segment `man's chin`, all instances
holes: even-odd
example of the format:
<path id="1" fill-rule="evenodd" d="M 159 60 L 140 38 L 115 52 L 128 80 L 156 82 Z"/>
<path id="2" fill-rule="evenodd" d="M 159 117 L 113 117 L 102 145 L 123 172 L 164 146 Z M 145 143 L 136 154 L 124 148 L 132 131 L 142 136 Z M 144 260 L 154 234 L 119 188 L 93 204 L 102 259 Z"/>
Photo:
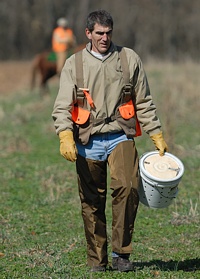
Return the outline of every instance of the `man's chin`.
<path id="1" fill-rule="evenodd" d="M 100 50 L 101 55 L 102 54 L 104 54 L 108 51 L 108 47 L 104 47 L 106 48 L 102 47 Z"/>

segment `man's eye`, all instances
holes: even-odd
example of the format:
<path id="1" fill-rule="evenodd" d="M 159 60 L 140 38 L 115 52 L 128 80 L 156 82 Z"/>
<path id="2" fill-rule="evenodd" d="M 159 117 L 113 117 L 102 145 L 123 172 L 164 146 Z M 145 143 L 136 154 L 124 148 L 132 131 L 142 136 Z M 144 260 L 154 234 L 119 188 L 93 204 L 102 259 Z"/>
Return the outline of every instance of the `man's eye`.
<path id="1" fill-rule="evenodd" d="M 101 36 L 105 35 L 103 34 L 110 35 L 112 32 L 112 30 L 108 30 L 110 31 L 104 32 L 97 31 L 96 34 Z"/>
<path id="2" fill-rule="evenodd" d="M 108 30 L 110 31 L 106 32 L 107 35 L 110 35 L 112 32 L 112 30 Z"/>

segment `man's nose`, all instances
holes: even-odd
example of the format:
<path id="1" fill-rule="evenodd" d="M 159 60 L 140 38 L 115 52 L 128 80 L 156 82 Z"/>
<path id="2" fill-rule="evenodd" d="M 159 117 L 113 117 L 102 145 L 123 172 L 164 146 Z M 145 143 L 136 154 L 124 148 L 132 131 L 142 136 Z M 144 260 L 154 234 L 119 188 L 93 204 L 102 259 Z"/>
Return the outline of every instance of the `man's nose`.
<path id="1" fill-rule="evenodd" d="M 102 37 L 103 40 L 107 40 L 108 38 L 108 34 L 105 32 Z"/>

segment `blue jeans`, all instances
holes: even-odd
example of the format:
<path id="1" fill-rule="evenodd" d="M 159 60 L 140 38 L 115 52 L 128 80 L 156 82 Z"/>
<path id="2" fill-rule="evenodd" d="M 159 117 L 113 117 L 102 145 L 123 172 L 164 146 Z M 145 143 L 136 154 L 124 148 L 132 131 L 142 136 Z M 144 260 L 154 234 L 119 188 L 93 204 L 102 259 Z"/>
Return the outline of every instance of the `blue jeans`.
<path id="1" fill-rule="evenodd" d="M 85 158 L 100 161 L 106 161 L 108 157 L 108 156 L 119 143 L 123 141 L 127 141 L 128 139 L 124 132 L 115 132 L 113 133 L 94 134 L 90 137 L 89 142 L 85 145 L 79 144 L 81 143 L 76 143 L 76 145 L 78 150 L 78 154 Z"/>

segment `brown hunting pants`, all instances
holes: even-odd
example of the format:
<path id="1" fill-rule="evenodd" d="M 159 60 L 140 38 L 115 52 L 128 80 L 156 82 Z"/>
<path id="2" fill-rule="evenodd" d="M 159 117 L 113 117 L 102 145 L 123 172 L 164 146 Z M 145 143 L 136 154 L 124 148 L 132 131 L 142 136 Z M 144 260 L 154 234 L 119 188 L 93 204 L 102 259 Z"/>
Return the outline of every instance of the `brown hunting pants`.
<path id="1" fill-rule="evenodd" d="M 132 251 L 132 236 L 134 227 L 134 223 L 138 206 L 139 200 L 137 189 L 138 189 L 138 156 L 134 141 L 127 140 L 118 144 L 108 157 L 107 161 L 96 161 L 78 156 L 76 164 L 78 177 L 79 192 L 82 209 L 82 215 L 84 223 L 85 233 L 87 244 L 88 265 L 91 266 L 107 265 L 108 261 L 107 246 L 106 217 L 105 212 L 107 188 L 107 163 L 110 169 L 111 183 L 110 187 L 112 191 L 112 251 L 122 254 L 131 253 Z"/>

